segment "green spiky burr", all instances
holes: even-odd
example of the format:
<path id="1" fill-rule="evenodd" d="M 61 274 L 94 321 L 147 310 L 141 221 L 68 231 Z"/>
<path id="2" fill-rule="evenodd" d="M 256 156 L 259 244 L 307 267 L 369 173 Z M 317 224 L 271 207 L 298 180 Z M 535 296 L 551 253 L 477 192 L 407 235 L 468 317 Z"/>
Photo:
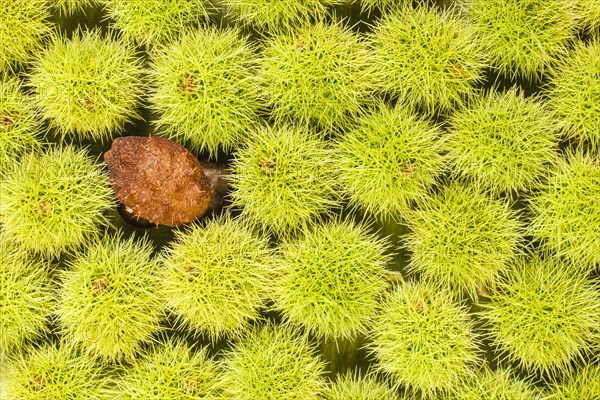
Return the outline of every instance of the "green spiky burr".
<path id="1" fill-rule="evenodd" d="M 277 121 L 292 121 L 298 124 L 316 124 L 326 130 L 336 129 L 347 125 L 368 105 L 373 103 L 373 89 L 377 78 L 370 66 L 371 54 L 368 50 L 364 41 L 341 22 L 335 21 L 330 23 L 318 22 L 311 24 L 303 24 L 289 32 L 278 33 L 266 39 L 260 63 L 259 75 L 268 104 L 272 109 L 272 117 Z"/>
<path id="2" fill-rule="evenodd" d="M 159 264 L 152 256 L 153 248 L 147 239 L 136 240 L 133 236 L 126 240 L 118 234 L 113 236 L 107 235 L 100 241 L 89 246 L 69 263 L 69 268 L 61 273 L 58 294 L 58 302 L 55 313 L 60 323 L 62 333 L 70 342 L 78 345 L 86 354 L 112 362 L 133 359 L 141 344 L 149 340 L 152 334 L 158 330 L 162 313 L 163 301 L 159 289 Z"/>
<path id="3" fill-rule="evenodd" d="M 269 294 L 274 270 L 271 252 L 267 238 L 258 236 L 245 224 L 239 220 L 228 217 L 219 217 L 201 224 L 191 225 L 187 230 L 175 232 L 175 239 L 163 254 L 162 261 L 165 268 L 163 273 L 162 284 L 167 306 L 172 310 L 179 320 L 198 332 L 206 334 L 213 339 L 218 339 L 224 336 L 239 336 L 242 331 L 246 330 L 250 321 L 259 318 L 259 311 Z"/>
<path id="4" fill-rule="evenodd" d="M 576 0 L 575 2 L 578 8 L 577 9 L 579 20 L 580 25 L 588 32 L 592 33 L 600 27 L 600 3 L 595 0 Z"/>
<path id="5" fill-rule="evenodd" d="M 317 218 L 338 204 L 333 165 L 333 153 L 326 143 L 304 128 L 288 126 L 274 127 L 265 126 L 252 133 L 247 145 L 236 152 L 231 168 L 232 174 L 230 179 L 233 190 L 231 196 L 234 205 L 242 208 L 242 216 L 263 229 L 278 236 L 289 236 L 299 229 L 308 226 Z"/>
<path id="6" fill-rule="evenodd" d="M 209 20 L 210 16 L 215 10 L 210 0 L 100 0 L 105 6 L 106 14 L 110 19 L 112 27 L 119 30 L 125 40 L 134 42 L 147 48 L 159 44 L 169 43 L 178 37 L 187 29 L 194 26 L 200 25 Z"/>
<path id="7" fill-rule="evenodd" d="M 128 366 L 120 377 L 116 378 L 114 387 L 107 391 L 111 399 L 124 400 L 135 400 L 139 399 L 150 400 L 185 400 L 200 399 L 213 400 L 222 399 L 218 381 L 220 372 L 216 363 L 209 356 L 206 348 L 194 350 L 182 342 L 178 341 L 168 341 L 155 344 L 149 349 L 144 351 L 132 364 Z"/>
<path id="8" fill-rule="evenodd" d="M 47 256 L 56 256 L 79 247 L 83 243 L 96 237 L 100 226 L 109 224 L 105 212 L 114 206 L 113 195 L 108 182 L 108 176 L 101 166 L 85 150 L 67 146 L 61 147 L 53 147 L 41 153 L 31 153 L 24 156 L 0 183 L 0 216 L 6 239 L 15 243 L 24 250 L 31 251 Z"/>
<path id="9" fill-rule="evenodd" d="M 600 366 L 596 365 L 589 365 L 579 370 L 572 372 L 557 382 L 551 383 L 547 392 L 552 400 L 569 400 L 592 399 L 600 398 Z"/>
<path id="10" fill-rule="evenodd" d="M 489 335 L 499 350 L 506 353 L 506 358 L 519 364 L 528 371 L 545 373 L 555 375 L 572 370 L 574 362 L 581 362 L 588 352 L 593 352 L 600 341 L 600 294 L 597 280 L 591 280 L 579 273 L 576 266 L 555 256 L 542 256 L 535 254 L 528 259 L 522 258 L 515 260 L 513 271 L 500 281 L 497 289 L 491 292 L 490 303 L 484 304 L 481 314 L 488 322 Z"/>
<path id="11" fill-rule="evenodd" d="M 577 24 L 576 2 L 557 0 L 461 0 L 468 18 L 485 43 L 493 65 L 502 74 L 509 77 L 522 77 L 529 80 L 537 80 L 546 72 L 548 67 L 559 58 L 565 56 L 568 43 L 575 36 Z"/>
<path id="12" fill-rule="evenodd" d="M 598 202 L 598 193 L 600 193 L 600 165 L 596 156 L 578 151 L 567 153 L 566 158 L 561 160 L 550 173 L 548 179 L 540 185 L 540 190 L 532 194 L 528 200 L 531 213 L 531 219 L 527 230 L 536 240 L 540 240 L 544 247 L 560 256 L 564 256 L 570 259 L 583 271 L 590 271 L 595 269 L 600 261 L 600 202 Z"/>
<path id="13" fill-rule="evenodd" d="M 288 29 L 310 21 L 316 18 L 319 19 L 329 14 L 328 6 L 340 4 L 341 0 L 231 0 L 223 0 L 222 2 L 231 16 L 235 17 L 237 21 L 243 25 L 251 25 L 262 31 L 269 31 L 274 32 Z"/>
<path id="14" fill-rule="evenodd" d="M 370 35 L 370 41 L 373 52 L 372 64 L 380 77 L 379 89 L 385 93 L 401 99 L 430 113 L 446 113 L 463 104 L 465 100 L 477 92 L 475 85 L 484 80 L 484 70 L 488 64 L 487 57 L 481 40 L 472 27 L 456 16 L 452 9 L 443 11 L 423 5 L 415 9 L 406 4 L 396 12 L 390 13 L 377 24 Z"/>
<path id="15" fill-rule="evenodd" d="M 16 78 L 0 78 L 0 176 L 4 176 L 22 154 L 28 152 L 40 149 L 41 124 L 29 98 L 22 91 L 22 85 Z"/>
<path id="16" fill-rule="evenodd" d="M 194 151 L 205 151 L 214 156 L 221 149 L 227 152 L 245 141 L 249 131 L 253 130 L 257 123 L 263 100 L 259 93 L 260 89 L 256 75 L 255 49 L 246 37 L 242 37 L 238 29 L 221 30 L 214 28 L 205 28 L 187 32 L 175 43 L 156 51 L 153 55 L 153 63 L 150 71 L 154 84 L 150 97 L 150 105 L 159 115 L 155 122 L 159 131 L 174 140 L 187 142 Z"/>
<path id="17" fill-rule="evenodd" d="M 458 389 L 458 393 L 449 398 L 453 400 L 542 400 L 546 398 L 542 393 L 529 382 L 517 378 L 514 373 L 507 369 L 498 368 L 494 370 L 486 367 L 478 372 L 476 376 L 470 379 Z"/>
<path id="18" fill-rule="evenodd" d="M 301 336 L 295 331 L 286 327 L 267 324 L 268 325 L 256 328 L 224 353 L 222 364 L 224 371 L 221 377 L 221 382 L 225 399 L 248 400 L 260 399 L 265 400 L 297 399 L 308 400 L 322 399 L 328 389 L 324 377 L 325 365 L 315 354 L 313 347 L 306 338 Z"/>
<path id="19" fill-rule="evenodd" d="M 46 0 L 30 0 L 26 1 L 18 0 L 3 0 L 0 4 L 0 20 L 3 22 L 0 25 L 0 36 L 2 39 L 0 42 L 0 73 L 14 71 L 17 65 L 22 63 L 28 61 L 33 53 L 41 48 L 43 40 L 51 31 L 51 26 L 47 21 L 50 15 Z"/>
<path id="20" fill-rule="evenodd" d="M 420 395 L 425 399 L 446 398 L 457 391 L 460 383 L 474 376 L 479 359 L 478 352 L 479 340 L 474 331 L 474 325 L 466 308 L 457 302 L 451 292 L 422 283 L 407 282 L 394 289 L 382 304 L 379 317 L 372 326 L 370 349 L 378 362 L 376 368 L 385 373 L 398 385 L 405 385 L 409 392 L 415 396 Z"/>
<path id="21" fill-rule="evenodd" d="M 39 339 L 46 330 L 46 324 L 54 303 L 50 281 L 50 271 L 47 263 L 35 260 L 8 243 L 0 231 L 0 333 L 0 360 L 5 355 L 20 350 L 26 340 Z"/>
<path id="22" fill-rule="evenodd" d="M 31 348 L 23 354 L 10 360 L 5 367 L 6 371 L 3 377 L 1 396 L 6 399 L 17 400 L 46 400 L 69 399 L 101 399 L 107 382 L 106 373 L 94 360 L 85 356 L 64 343 L 60 345 L 46 344 L 38 348 Z"/>
<path id="23" fill-rule="evenodd" d="M 515 191 L 528 191 L 535 186 L 550 166 L 558 160 L 559 119 L 554 117 L 543 103 L 535 98 L 525 98 L 524 94 L 516 89 L 511 89 L 503 93 L 491 91 L 486 95 L 474 98 L 469 107 L 451 116 L 448 140 L 448 156 L 454 175 L 463 176 L 475 181 L 477 185 L 494 194 Z"/>
<path id="24" fill-rule="evenodd" d="M 66 16 L 70 16 L 79 12 L 83 11 L 87 8 L 97 6 L 101 0 L 52 0 L 48 2 L 56 9 L 58 9 L 61 14 Z"/>
<path id="25" fill-rule="evenodd" d="M 382 298 L 388 285 L 386 278 L 386 265 L 389 260 L 389 245 L 383 240 L 369 233 L 366 227 L 338 221 L 324 224 L 305 231 L 299 239 L 288 241 L 282 244 L 277 277 L 274 282 L 274 306 L 286 319 L 289 323 L 302 325 L 318 338 L 352 340 L 358 335 L 366 332 L 376 314 L 376 309 Z"/>
<path id="26" fill-rule="evenodd" d="M 404 238 L 406 248 L 412 253 L 407 269 L 420 274 L 422 278 L 438 286 L 450 288 L 457 293 L 466 294 L 472 298 L 477 298 L 477 291 L 493 285 L 502 273 L 508 270 L 522 240 L 522 232 L 521 225 L 506 200 L 492 198 L 474 186 L 456 182 L 448 185 L 438 194 L 423 200 L 416 210 L 407 215 L 406 221 L 410 231 Z"/>
<path id="27" fill-rule="evenodd" d="M 33 89 L 36 104 L 40 111 L 41 116 L 48 120 L 49 126 L 57 131 L 63 137 L 75 137 L 82 139 L 103 141 L 122 131 L 126 123 L 139 119 L 138 107 L 142 93 L 141 66 L 133 48 L 110 36 L 103 37 L 99 30 L 76 32 L 71 39 L 55 35 L 49 47 L 40 54 L 30 74 L 30 84 Z"/>
<path id="28" fill-rule="evenodd" d="M 353 204 L 383 219 L 400 217 L 409 210 L 413 202 L 426 196 L 427 191 L 435 182 L 437 176 L 444 170 L 445 160 L 443 154 L 445 150 L 445 141 L 439 127 L 419 116 L 403 103 L 392 107 L 381 103 L 376 110 L 359 118 L 356 125 L 336 139 L 337 162 L 336 167 L 336 176 L 340 183 L 341 191 L 347 195 Z"/>
<path id="29" fill-rule="evenodd" d="M 396 392 L 385 383 L 379 381 L 374 376 L 366 375 L 362 375 L 357 371 L 345 373 L 337 376 L 336 380 L 331 384 L 326 399 L 329 400 L 399 400 L 405 398 L 399 396 Z"/>
<path id="30" fill-rule="evenodd" d="M 600 37 L 587 43 L 579 43 L 550 70 L 550 81 L 545 87 L 551 109 L 556 113 L 562 122 L 562 127 L 567 136 L 585 146 L 589 145 L 597 153 L 600 149 L 600 95 Z"/>
<path id="31" fill-rule="evenodd" d="M 407 5 L 409 5 L 413 2 L 410 0 L 360 0 L 361 9 L 370 14 L 373 10 L 378 9 L 384 12 L 389 12 L 391 11 Z"/>

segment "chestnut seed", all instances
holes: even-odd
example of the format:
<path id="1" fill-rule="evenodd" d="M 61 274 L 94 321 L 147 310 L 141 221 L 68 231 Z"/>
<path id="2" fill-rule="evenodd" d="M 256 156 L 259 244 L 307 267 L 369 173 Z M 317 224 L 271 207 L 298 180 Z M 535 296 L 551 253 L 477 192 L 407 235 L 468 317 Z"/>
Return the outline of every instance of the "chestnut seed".
<path id="1" fill-rule="evenodd" d="M 121 211 L 126 210 L 127 221 L 146 221 L 155 225 L 164 225 L 173 227 L 190 222 L 203 215 L 211 208 L 215 208 L 220 205 L 227 186 L 225 178 L 226 169 L 208 164 L 201 164 L 197 158 L 182 146 L 166 138 L 130 136 L 117 138 L 113 141 L 111 149 L 104 154 L 105 161 L 108 167 L 110 183 L 115 195 L 122 204 Z"/>
<path id="2" fill-rule="evenodd" d="M 149 221 L 139 216 L 130 208 L 122 203 L 120 203 L 118 207 L 118 211 L 121 216 L 128 224 L 138 228 L 148 228 L 156 226 L 156 225 Z"/>

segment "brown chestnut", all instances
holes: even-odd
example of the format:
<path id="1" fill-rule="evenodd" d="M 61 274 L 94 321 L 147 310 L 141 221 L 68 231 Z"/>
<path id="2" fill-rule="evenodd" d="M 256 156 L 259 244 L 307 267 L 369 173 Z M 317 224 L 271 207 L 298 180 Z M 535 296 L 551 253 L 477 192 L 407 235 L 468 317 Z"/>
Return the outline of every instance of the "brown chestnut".
<path id="1" fill-rule="evenodd" d="M 203 215 L 207 210 L 220 206 L 227 186 L 225 177 L 227 168 L 206 163 L 201 164 L 195 156 L 182 146 L 166 138 L 152 137 L 129 136 L 115 139 L 112 144 L 111 149 L 103 155 L 108 168 L 111 187 L 130 219 L 150 222 L 155 225 L 164 225 L 173 227 L 190 222 Z"/>

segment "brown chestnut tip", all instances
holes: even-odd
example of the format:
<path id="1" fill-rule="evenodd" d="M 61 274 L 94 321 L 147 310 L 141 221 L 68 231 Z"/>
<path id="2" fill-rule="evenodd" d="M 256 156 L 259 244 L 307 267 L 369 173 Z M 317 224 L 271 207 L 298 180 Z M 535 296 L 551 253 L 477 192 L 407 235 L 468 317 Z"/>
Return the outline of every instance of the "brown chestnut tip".
<path id="1" fill-rule="evenodd" d="M 113 141 L 111 149 L 103 155 L 108 168 L 111 186 L 117 198 L 134 218 L 146 220 L 155 225 L 164 225 L 173 227 L 190 222 L 201 216 L 208 210 L 212 200 L 210 184 L 198 159 L 182 146 L 165 138 L 153 137 L 129 136 L 117 138 Z"/>
<path id="2" fill-rule="evenodd" d="M 122 218 L 130 225 L 134 227 L 141 228 L 149 228 L 158 226 L 145 219 L 138 216 L 132 209 L 125 205 L 120 202 L 118 206 L 118 211 Z"/>

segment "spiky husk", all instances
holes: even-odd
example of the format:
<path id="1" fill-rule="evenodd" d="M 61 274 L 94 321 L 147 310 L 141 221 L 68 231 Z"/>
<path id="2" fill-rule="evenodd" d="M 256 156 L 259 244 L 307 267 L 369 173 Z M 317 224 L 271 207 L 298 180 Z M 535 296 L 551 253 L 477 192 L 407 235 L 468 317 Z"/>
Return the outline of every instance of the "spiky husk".
<path id="1" fill-rule="evenodd" d="M 380 302 L 388 285 L 385 267 L 390 258 L 386 253 L 389 249 L 388 243 L 369 233 L 365 227 L 346 222 L 329 222 L 306 231 L 299 239 L 282 244 L 277 277 L 274 282 L 274 306 L 290 323 L 303 325 L 306 329 L 320 338 L 353 340 L 357 335 L 365 333 L 374 318 L 377 306 Z"/>
<path id="2" fill-rule="evenodd" d="M 167 341 L 155 344 L 149 349 L 144 351 L 132 364 L 127 367 L 122 375 L 115 380 L 115 386 L 108 391 L 110 398 L 120 400 L 136 400 L 140 399 L 149 400 L 189 400 L 198 399 L 213 400 L 222 399 L 218 383 L 219 372 L 217 365 L 209 356 L 206 347 L 195 351 L 181 341 Z"/>
<path id="3" fill-rule="evenodd" d="M 491 292 L 491 302 L 484 304 L 481 314 L 488 322 L 490 336 L 499 350 L 507 353 L 506 357 L 511 361 L 517 362 L 528 371 L 555 374 L 567 372 L 573 369 L 573 362 L 580 361 L 600 343 L 600 293 L 598 289 L 598 281 L 591 280 L 577 272 L 577 268 L 570 263 L 554 256 L 543 256 L 536 254 L 528 258 L 519 258 L 514 261 L 514 270 L 500 281 L 497 288 Z"/>
<path id="4" fill-rule="evenodd" d="M 89 246 L 69 263 L 69 268 L 61 273 L 56 312 L 63 335 L 72 343 L 79 345 L 86 354 L 112 362 L 133 359 L 141 343 L 148 341 L 153 333 L 157 331 L 162 313 L 163 300 L 159 290 L 159 266 L 152 256 L 153 248 L 147 239 L 137 240 L 133 237 L 123 241 L 120 234 L 112 235 L 107 234 L 102 240 Z"/>
<path id="5" fill-rule="evenodd" d="M 600 3 L 596 0 L 576 0 L 575 2 L 578 8 L 577 9 L 580 24 L 584 29 L 586 31 L 592 33 L 600 27 Z"/>
<path id="6" fill-rule="evenodd" d="M 379 381 L 373 376 L 363 376 L 357 371 L 337 375 L 336 379 L 330 386 L 326 399 L 329 400 L 399 400 L 405 398 L 399 396 L 395 391 L 386 384 Z"/>
<path id="7" fill-rule="evenodd" d="M 600 97 L 600 37 L 587 43 L 580 43 L 555 65 L 550 71 L 551 78 L 545 89 L 549 100 L 549 105 L 557 115 L 562 123 L 563 130 L 569 138 L 576 140 L 583 146 L 589 146 L 596 152 L 600 151 Z"/>
<path id="8" fill-rule="evenodd" d="M 1 394 L 2 398 L 14 400 L 96 399 L 100 399 L 108 381 L 106 371 L 92 359 L 83 355 L 64 343 L 60 345 L 47 344 L 37 349 L 31 348 L 25 353 L 10 360 L 7 364 Z"/>
<path id="9" fill-rule="evenodd" d="M 484 80 L 484 69 L 488 64 L 482 43 L 472 27 L 454 15 L 452 10 L 442 11 L 422 5 L 415 9 L 406 4 L 396 12 L 391 13 L 375 26 L 370 36 L 370 40 L 373 51 L 372 64 L 380 77 L 379 88 L 384 92 L 397 97 L 413 106 L 417 106 L 430 113 L 446 113 L 459 106 L 468 98 L 477 92 L 474 85 Z"/>
<path id="10" fill-rule="evenodd" d="M 448 157 L 453 167 L 454 175 L 465 176 L 475 181 L 477 185 L 495 194 L 513 191 L 527 191 L 536 186 L 540 179 L 558 159 L 559 122 L 539 100 L 530 97 L 525 98 L 524 94 L 516 89 L 512 89 L 504 93 L 490 92 L 485 96 L 475 98 L 468 108 L 462 110 L 451 117 L 448 141 Z"/>
<path id="11" fill-rule="evenodd" d="M 343 2 L 340 0 L 222 0 L 222 2 L 227 9 L 229 14 L 236 18 L 237 22 L 243 25 L 251 25 L 255 27 L 260 31 L 268 31 L 273 32 L 292 29 L 299 25 L 307 23 L 314 19 L 321 19 L 329 14 L 328 6 L 335 5 Z"/>
<path id="12" fill-rule="evenodd" d="M 62 147 L 54 147 L 40 154 L 32 153 L 25 155 L 0 183 L 0 217 L 7 240 L 13 241 L 24 250 L 37 252 L 47 256 L 55 256 L 74 249 L 97 236 L 99 226 L 109 224 L 105 212 L 114 205 L 113 195 L 108 182 L 108 176 L 101 166 L 82 149 L 77 149 L 69 145 Z"/>
<path id="13" fill-rule="evenodd" d="M 576 2 L 561 0 L 461 0 L 468 16 L 476 31 L 486 44 L 487 52 L 490 56 L 494 67 L 502 74 L 509 77 L 523 77 L 529 80 L 539 79 L 550 65 L 566 53 L 568 42 L 575 37 L 577 23 Z"/>
<path id="14" fill-rule="evenodd" d="M 142 93 L 141 66 L 133 48 L 110 36 L 104 38 L 98 30 L 92 31 L 76 32 L 71 39 L 56 35 L 48 49 L 41 52 L 30 74 L 30 83 L 34 92 L 36 104 L 41 114 L 60 135 L 91 140 L 105 140 L 122 131 L 126 123 L 142 118 L 137 110 Z"/>
<path id="15" fill-rule="evenodd" d="M 597 198 L 600 191 L 600 164 L 597 156 L 586 154 L 580 151 L 567 152 L 566 159 L 562 159 L 549 174 L 549 178 L 540 185 L 540 190 L 532 194 L 528 199 L 531 216 L 531 220 L 528 226 L 528 231 L 535 239 L 540 240 L 545 248 L 559 256 L 566 256 L 583 271 L 590 271 L 596 269 L 600 259 L 600 203 Z"/>
<path id="16" fill-rule="evenodd" d="M 242 207 L 241 215 L 263 229 L 279 236 L 288 236 L 312 223 L 320 215 L 328 213 L 331 208 L 337 205 L 339 196 L 336 192 L 333 165 L 334 160 L 332 151 L 327 144 L 306 129 L 299 127 L 284 126 L 280 127 L 263 127 L 252 133 L 247 145 L 236 152 L 232 165 L 231 185 L 233 189 L 231 196 L 234 206 Z"/>
<path id="17" fill-rule="evenodd" d="M 515 373 L 507 369 L 500 368 L 493 370 L 485 366 L 474 378 L 470 379 L 462 385 L 454 396 L 450 397 L 451 400 L 541 400 L 545 399 L 541 392 L 530 383 L 515 377 Z"/>
<path id="18" fill-rule="evenodd" d="M 220 217 L 202 224 L 192 225 L 184 231 L 176 232 L 175 239 L 163 254 L 162 262 L 165 267 L 162 279 L 162 286 L 167 305 L 173 311 L 180 321 L 186 323 L 188 327 L 216 339 L 225 336 L 237 336 L 248 327 L 250 321 L 258 318 L 260 309 L 270 293 L 274 270 L 271 251 L 266 237 L 257 236 L 248 226 L 238 220 L 233 220 L 229 217 Z"/>
<path id="19" fill-rule="evenodd" d="M 221 381 L 226 399 L 247 400 L 261 399 L 266 400 L 295 399 L 312 400 L 321 399 L 326 392 L 326 382 L 324 378 L 325 365 L 314 353 L 314 349 L 305 337 L 299 336 L 298 332 L 284 327 L 267 324 L 266 326 L 258 327 L 242 340 L 234 344 L 232 348 L 225 353 L 222 362 L 224 370 Z"/>
<path id="20" fill-rule="evenodd" d="M 25 340 L 38 339 L 47 331 L 47 324 L 54 301 L 50 279 L 50 269 L 47 263 L 35 260 L 5 241 L 0 231 L 0 360 L 7 354 L 16 353 L 22 350 Z"/>
<path id="21" fill-rule="evenodd" d="M 600 366 L 596 365 L 589 365 L 579 370 L 571 373 L 564 377 L 558 382 L 551 383 L 547 392 L 552 400 L 570 400 L 593 399 L 600 398 Z"/>
<path id="22" fill-rule="evenodd" d="M 52 7 L 59 10 L 62 15 L 69 16 L 85 10 L 86 8 L 98 6 L 101 0 L 48 0 Z"/>
<path id="23" fill-rule="evenodd" d="M 17 79 L 0 77 L 0 177 L 4 176 L 10 168 L 16 164 L 20 156 L 24 153 L 40 149 L 41 124 L 38 119 L 35 109 L 31 104 L 30 100 L 22 91 L 22 85 Z"/>
<path id="24" fill-rule="evenodd" d="M 47 21 L 50 16 L 49 10 L 45 0 L 30 0 L 26 1 L 18 0 L 3 0 L 0 4 L 0 20 L 3 22 L 0 25 L 0 36 L 2 39 L 0 42 L 0 73 L 14 71 L 18 64 L 28 61 L 33 53 L 41 48 L 42 41 L 52 30 L 51 26 Z"/>
<path id="25" fill-rule="evenodd" d="M 227 152 L 243 143 L 247 136 L 257 123 L 263 100 L 259 93 L 260 90 L 256 79 L 255 50 L 237 29 L 219 30 L 212 28 L 189 31 L 175 43 L 167 47 L 162 48 L 153 54 L 153 63 L 150 72 L 155 84 L 150 95 L 151 107 L 160 115 L 154 122 L 159 130 L 173 140 L 189 143 L 193 151 L 207 151 L 213 157 L 221 149 Z"/>
<path id="26" fill-rule="evenodd" d="M 354 205 L 383 219 L 392 218 L 399 219 L 412 205 L 415 200 L 425 197 L 430 186 L 434 184 L 437 176 L 444 170 L 445 160 L 442 154 L 445 150 L 445 142 L 439 127 L 419 116 L 404 104 L 399 104 L 392 108 L 382 103 L 376 110 L 361 117 L 355 126 L 336 140 L 336 176 L 344 193 L 348 195 Z"/>
<path id="27" fill-rule="evenodd" d="M 370 349 L 378 361 L 377 369 L 389 375 L 396 384 L 406 386 L 415 396 L 419 393 L 425 398 L 444 398 L 458 390 L 458 385 L 464 380 L 475 376 L 476 366 L 479 362 L 478 350 L 479 340 L 474 331 L 474 326 L 465 307 L 457 302 L 452 293 L 422 283 L 406 282 L 392 291 L 381 307 L 379 317 L 372 326 Z"/>
<path id="28" fill-rule="evenodd" d="M 378 9 L 384 12 L 389 12 L 391 11 L 407 5 L 409 5 L 413 2 L 410 0 L 360 0 L 361 9 L 366 12 L 369 13 L 376 9 Z"/>
<path id="29" fill-rule="evenodd" d="M 330 23 L 318 22 L 311 24 L 303 24 L 289 32 L 284 32 L 276 34 L 266 40 L 260 63 L 259 76 L 268 105 L 272 107 L 272 117 L 278 121 L 292 121 L 303 124 L 315 123 L 326 130 L 333 130 L 346 126 L 368 105 L 373 103 L 373 89 L 377 78 L 370 66 L 371 53 L 367 49 L 365 42 L 341 22 L 334 21 Z"/>
<path id="30" fill-rule="evenodd" d="M 452 289 L 458 294 L 466 294 L 472 298 L 477 298 L 477 290 L 493 285 L 501 274 L 507 270 L 523 239 L 521 225 L 507 201 L 503 199 L 495 199 L 479 190 L 476 186 L 456 182 L 448 185 L 439 193 L 421 201 L 419 208 L 407 215 L 406 222 L 411 231 L 404 237 L 405 247 L 412 252 L 408 267 L 410 271 L 419 273 L 422 278 L 438 286 Z"/>
<path id="31" fill-rule="evenodd" d="M 124 39 L 147 47 L 172 42 L 188 28 L 202 24 L 208 20 L 215 10 L 213 6 L 209 0 L 99 0 L 104 3 L 107 15 L 113 22 L 111 26 L 121 31 Z"/>

